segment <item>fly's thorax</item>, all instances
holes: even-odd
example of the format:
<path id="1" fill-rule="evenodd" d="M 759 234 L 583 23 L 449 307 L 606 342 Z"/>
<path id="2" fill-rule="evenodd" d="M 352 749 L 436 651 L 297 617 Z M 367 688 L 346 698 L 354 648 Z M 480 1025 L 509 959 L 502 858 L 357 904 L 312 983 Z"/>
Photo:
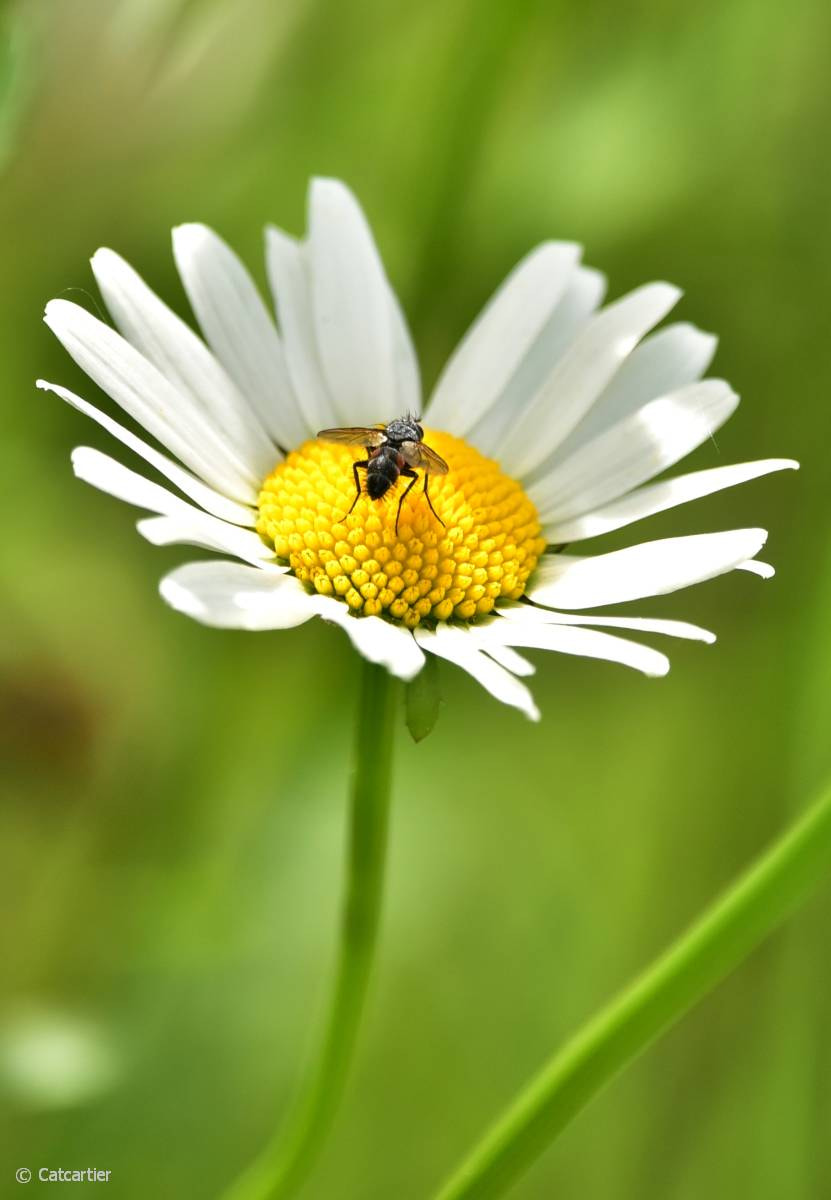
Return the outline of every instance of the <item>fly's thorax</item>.
<path id="1" fill-rule="evenodd" d="M 396 533 L 396 515 L 401 488 L 411 480 L 401 479 L 394 458 L 382 449 L 366 470 L 366 485 L 350 513 L 355 496 L 353 464 L 367 457 L 358 450 L 324 441 L 310 441 L 288 455 L 264 482 L 259 498 L 258 532 L 310 590 L 342 598 L 356 613 L 383 615 L 409 626 L 451 618 L 470 621 L 490 612 L 500 598 L 519 599 L 545 545 L 536 509 L 519 484 L 503 473 L 499 465 L 453 435 L 425 430 L 424 441 L 448 463 L 447 475 L 429 475 L 429 498 L 444 526 L 435 518 L 423 493 L 423 470 L 404 501 Z M 372 476 L 394 466 L 395 476 L 377 499 L 368 493 Z"/>
<path id="2" fill-rule="evenodd" d="M 420 441 L 423 433 L 421 425 L 413 418 L 408 417 L 394 419 L 386 425 L 384 431 L 387 438 L 390 442 Z"/>

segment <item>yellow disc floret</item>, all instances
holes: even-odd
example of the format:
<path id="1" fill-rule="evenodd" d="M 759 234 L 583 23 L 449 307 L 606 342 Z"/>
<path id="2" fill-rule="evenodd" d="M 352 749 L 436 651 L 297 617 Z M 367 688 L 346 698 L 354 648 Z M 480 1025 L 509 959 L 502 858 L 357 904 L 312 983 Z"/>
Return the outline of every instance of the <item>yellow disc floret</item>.
<path id="1" fill-rule="evenodd" d="M 297 579 L 320 594 L 341 597 L 355 613 L 385 615 L 413 628 L 419 623 L 454 618 L 468 621 L 491 611 L 499 598 L 519 599 L 545 545 L 536 509 L 517 482 L 505 475 L 498 464 L 453 435 L 425 430 L 424 442 L 448 462 L 448 474 L 429 476 L 429 498 L 444 527 L 437 521 L 423 492 L 423 471 L 402 505 L 396 533 L 396 515 L 403 488 L 411 481 L 403 477 L 381 500 L 371 500 L 364 491 L 350 514 L 355 495 L 352 465 L 367 454 L 344 445 L 312 440 L 291 453 L 265 480 L 259 498 L 258 532 L 290 566 Z"/>

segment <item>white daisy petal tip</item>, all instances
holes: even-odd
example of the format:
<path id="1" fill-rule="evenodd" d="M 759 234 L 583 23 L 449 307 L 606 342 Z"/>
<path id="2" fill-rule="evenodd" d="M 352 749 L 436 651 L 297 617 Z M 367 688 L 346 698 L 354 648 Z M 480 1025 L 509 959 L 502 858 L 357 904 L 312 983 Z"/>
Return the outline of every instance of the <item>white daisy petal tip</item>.
<path id="1" fill-rule="evenodd" d="M 749 544 L 755 544 L 756 548 L 752 553 L 746 557 L 753 558 L 766 543 L 769 535 L 767 530 L 762 528 L 754 528 L 752 527 L 745 530 L 736 531 L 737 534 L 745 534 Z"/>
<path id="2" fill-rule="evenodd" d="M 257 622 L 251 625 L 245 618 L 246 611 L 256 615 L 258 606 L 254 598 L 241 595 L 236 600 L 239 615 L 236 620 L 229 620 L 218 613 L 209 596 L 202 596 L 198 589 L 179 581 L 178 574 L 187 572 L 189 566 L 213 566 L 214 564 L 198 563 L 177 569 L 161 579 L 158 586 L 159 595 L 172 609 L 202 624 L 217 628 L 267 630 L 270 626 Z M 228 563 L 217 563 L 216 567 L 232 565 Z M 314 615 L 309 611 L 307 619 Z"/>
<path id="3" fill-rule="evenodd" d="M 185 222 L 171 228 L 171 241 L 174 257 L 181 274 L 183 267 L 187 269 L 188 264 L 199 261 L 203 254 L 212 250 L 218 245 L 224 248 L 225 244 L 218 234 L 208 226 L 199 222 Z"/>
<path id="4" fill-rule="evenodd" d="M 738 564 L 736 569 L 754 574 L 763 579 L 769 579 L 775 576 L 775 569 L 771 564 L 755 559 L 752 559 Z"/>
<path id="5" fill-rule="evenodd" d="M 270 551 L 253 531 L 233 527 L 206 514 L 193 510 L 191 514 L 153 516 L 139 520 L 136 527 L 139 534 L 154 545 L 163 546 L 178 544 L 197 546 L 225 555 L 229 555 L 271 574 L 287 574 L 288 567 L 276 563 Z"/>
<path id="6" fill-rule="evenodd" d="M 650 647 L 601 631 L 579 627 L 579 621 L 572 625 L 561 623 L 549 623 L 539 620 L 533 622 L 497 619 L 482 630 L 482 638 L 513 647 L 534 648 L 547 651 L 614 662 L 634 669 L 647 676 L 660 677 L 667 674 L 671 665 L 666 655 Z M 648 624 L 642 621 L 641 628 Z"/>
<path id="7" fill-rule="evenodd" d="M 499 701 L 520 710 L 527 718 L 535 722 L 540 720 L 541 715 L 528 688 L 509 670 L 483 650 L 481 641 L 482 631 L 455 626 L 441 622 L 433 629 L 417 627 L 414 632 L 416 640 L 425 652 L 435 654 L 462 668 Z"/>
<path id="8" fill-rule="evenodd" d="M 418 659 L 402 656 L 398 658 L 391 664 L 382 663 L 389 672 L 406 683 L 415 678 L 424 667 L 425 657 L 413 639 L 411 639 L 419 655 Z"/>
<path id="9" fill-rule="evenodd" d="M 171 239 L 175 247 L 181 251 L 197 248 L 216 236 L 210 228 L 201 222 L 185 222 L 171 228 Z"/>
<path id="10" fill-rule="evenodd" d="M 89 260 L 95 274 L 102 269 L 106 271 L 126 264 L 124 259 L 116 252 L 108 247 L 99 247 L 93 254 Z"/>
<path id="11" fill-rule="evenodd" d="M 637 302 L 653 314 L 653 323 L 657 324 L 680 302 L 684 294 L 683 289 L 677 285 L 665 280 L 655 280 L 639 286 L 611 302 L 607 307 L 607 311 L 617 306 L 631 305 L 633 302 Z M 637 344 L 641 339 L 641 335 L 634 339 Z"/>
<path id="12" fill-rule="evenodd" d="M 215 490 L 169 458 L 156 450 L 103 412 L 62 386 L 39 378 L 35 386 L 57 396 L 76 410 L 89 417 L 156 470 L 178 489 L 199 505 L 206 512 L 235 525 L 250 527 L 255 524 L 254 512 L 250 507 L 236 503 Z"/>
<path id="13" fill-rule="evenodd" d="M 465 437 L 468 433 L 479 443 L 488 424 L 501 425 L 498 409 L 512 403 L 511 394 L 523 377 L 522 389 L 533 387 L 528 378 L 529 367 L 534 377 L 547 374 L 553 323 L 565 302 L 566 295 L 575 284 L 581 249 L 576 243 L 550 241 L 537 246 L 518 263 L 482 310 L 444 367 L 430 400 L 427 417 L 438 427 Z"/>
<path id="14" fill-rule="evenodd" d="M 192 591 L 178 583 L 174 577 L 166 576 L 161 579 L 158 586 L 160 596 L 171 608 L 191 618 L 200 622 L 204 620 L 206 610 L 204 605 Z"/>
<path id="15" fill-rule="evenodd" d="M 75 330 L 77 319 L 88 320 L 95 317 L 86 306 L 61 297 L 57 297 L 49 300 L 45 306 L 43 320 L 56 336 L 62 341 L 64 332 Z"/>
<path id="16" fill-rule="evenodd" d="M 246 503 L 256 501 L 259 473 L 228 437 L 223 425 L 210 418 L 199 395 L 191 395 L 116 330 L 77 304 L 58 299 L 47 305 L 45 320 L 73 359 L 101 389 L 200 478 L 232 499 Z M 194 437 L 194 429 L 199 428 L 199 437 Z"/>
<path id="17" fill-rule="evenodd" d="M 664 280 L 658 280 L 647 286 L 656 289 L 656 295 L 662 294 L 668 306 L 673 307 L 680 301 L 684 294 L 683 289 L 677 285 Z"/>
<path id="18" fill-rule="evenodd" d="M 176 543 L 168 537 L 170 531 L 168 524 L 169 518 L 155 516 L 143 518 L 136 522 L 136 531 L 154 546 L 160 546 Z"/>
<path id="19" fill-rule="evenodd" d="M 706 369 L 714 356 L 718 345 L 718 335 L 712 331 L 703 329 L 689 321 L 680 321 L 676 326 L 678 333 L 695 342 L 700 349 L 700 355 Z"/>
<path id="20" fill-rule="evenodd" d="M 799 463 L 791 459 L 768 459 L 696 471 L 638 488 L 618 499 L 570 520 L 545 523 L 545 535 L 551 544 L 579 542 L 630 525 L 655 514 L 781 470 L 799 470 Z"/>
<path id="21" fill-rule="evenodd" d="M 667 282 L 654 282 L 635 289 L 593 315 L 574 336 L 568 348 L 538 386 L 504 436 L 499 459 L 510 473 L 523 480 L 531 477 L 574 433 L 627 358 L 629 351 L 665 317 L 681 296 L 681 290 Z"/>
<path id="22" fill-rule="evenodd" d="M 70 460 L 74 475 L 84 481 L 88 481 L 87 477 L 90 471 L 91 464 L 94 464 L 96 457 L 100 452 L 91 447 L 85 446 L 74 447 L 70 454 Z"/>
<path id="23" fill-rule="evenodd" d="M 662 618 L 642 618 L 631 616 L 610 616 L 559 611 L 529 603 L 507 605 L 496 610 L 497 615 L 517 625 L 542 626 L 546 625 L 579 627 L 584 626 L 617 629 L 634 632 L 651 633 L 710 644 L 718 640 L 714 632 L 688 622 Z"/>
<path id="24" fill-rule="evenodd" d="M 344 181 L 332 176 L 322 175 L 315 175 L 310 180 L 308 192 L 309 202 L 314 203 L 321 201 L 325 202 L 329 201 L 337 203 L 345 202 L 356 209 L 362 212 L 360 204 L 355 194 Z"/>
<path id="25" fill-rule="evenodd" d="M 340 425 L 368 425 L 398 417 L 405 405 L 419 402 L 420 390 L 413 352 L 398 302 L 392 297 L 390 284 L 367 218 L 354 196 L 340 183 L 329 180 L 314 180 L 309 194 L 307 247 L 310 290 L 310 311 L 323 375 Z"/>
<path id="26" fill-rule="evenodd" d="M 509 646 L 488 644 L 486 643 L 481 646 L 489 656 L 511 673 L 519 677 L 530 677 L 536 673 L 536 666 Z"/>
<path id="27" fill-rule="evenodd" d="M 171 607 L 203 624 L 216 628 L 255 631 L 285 630 L 303 624 L 316 615 L 313 598 L 307 594 L 297 580 L 287 574 L 225 559 L 191 562 L 177 568 L 162 579 L 159 585 L 160 595 Z"/>
<path id="28" fill-rule="evenodd" d="M 308 227 L 310 234 L 314 224 L 320 220 L 329 220 L 355 222 L 372 238 L 372 233 L 364 211 L 355 193 L 343 181 L 327 176 L 314 176 L 310 182 L 307 199 Z"/>
<path id="29" fill-rule="evenodd" d="M 52 331 L 57 333 L 56 326 L 60 327 L 63 323 L 65 317 L 69 315 L 68 311 L 78 307 L 72 302 L 57 298 L 48 301 L 44 309 L 43 320 Z"/>
<path id="30" fill-rule="evenodd" d="M 424 653 L 409 630 L 376 616 L 355 616 L 343 604 L 328 597 L 317 596 L 309 599 L 314 611 L 327 622 L 338 625 L 349 637 L 354 647 L 365 658 L 406 682 L 415 677 L 423 667 L 425 659 Z"/>
<path id="31" fill-rule="evenodd" d="M 527 596 L 535 604 L 558 610 L 583 610 L 665 594 L 700 583 L 737 568 L 739 564 L 754 558 L 767 539 L 767 530 L 749 528 L 664 539 L 636 544 L 626 549 L 593 556 L 547 555 L 537 567 L 536 582 L 526 589 Z"/>
<path id="32" fill-rule="evenodd" d="M 577 446 L 528 489 L 545 525 L 567 524 L 597 511 L 601 506 L 613 503 L 687 455 L 709 437 L 733 414 L 739 399 L 724 381 L 709 379 L 692 383 L 654 399 Z"/>

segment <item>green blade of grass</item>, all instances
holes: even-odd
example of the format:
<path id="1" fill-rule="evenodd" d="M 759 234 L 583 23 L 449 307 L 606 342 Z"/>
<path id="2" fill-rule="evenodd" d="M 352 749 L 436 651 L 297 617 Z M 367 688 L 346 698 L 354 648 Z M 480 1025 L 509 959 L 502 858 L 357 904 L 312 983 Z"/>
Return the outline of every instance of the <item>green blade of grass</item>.
<path id="1" fill-rule="evenodd" d="M 831 869 L 831 790 L 829 786 L 815 805 L 789 828 L 690 928 L 629 987 L 596 1016 L 546 1064 L 495 1123 L 436 1196 L 436 1200 L 489 1200 L 504 1195 L 588 1102 L 628 1064 L 734 968 L 811 893 Z"/>

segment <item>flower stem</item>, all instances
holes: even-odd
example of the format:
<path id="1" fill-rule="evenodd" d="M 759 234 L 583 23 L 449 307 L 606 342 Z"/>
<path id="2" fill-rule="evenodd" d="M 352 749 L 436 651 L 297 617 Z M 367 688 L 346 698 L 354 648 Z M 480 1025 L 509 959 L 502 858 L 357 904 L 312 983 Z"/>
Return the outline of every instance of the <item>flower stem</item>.
<path id="1" fill-rule="evenodd" d="M 322 1038 L 314 1061 L 285 1124 L 261 1155 L 226 1192 L 223 1200 L 282 1200 L 295 1192 L 307 1176 L 325 1142 L 345 1086 L 357 1038 L 376 947 L 384 879 L 397 683 L 384 669 L 362 660 L 362 676 L 357 720 L 346 883 L 343 901 L 340 945 L 334 985 Z"/>
<path id="2" fill-rule="evenodd" d="M 626 990 L 593 1018 L 534 1078 L 487 1133 L 437 1195 L 435 1200 L 488 1200 L 503 1195 L 601 1088 L 724 977 L 820 883 L 831 867 L 831 792 L 829 788 L 815 805 L 783 835 L 693 925 Z"/>

